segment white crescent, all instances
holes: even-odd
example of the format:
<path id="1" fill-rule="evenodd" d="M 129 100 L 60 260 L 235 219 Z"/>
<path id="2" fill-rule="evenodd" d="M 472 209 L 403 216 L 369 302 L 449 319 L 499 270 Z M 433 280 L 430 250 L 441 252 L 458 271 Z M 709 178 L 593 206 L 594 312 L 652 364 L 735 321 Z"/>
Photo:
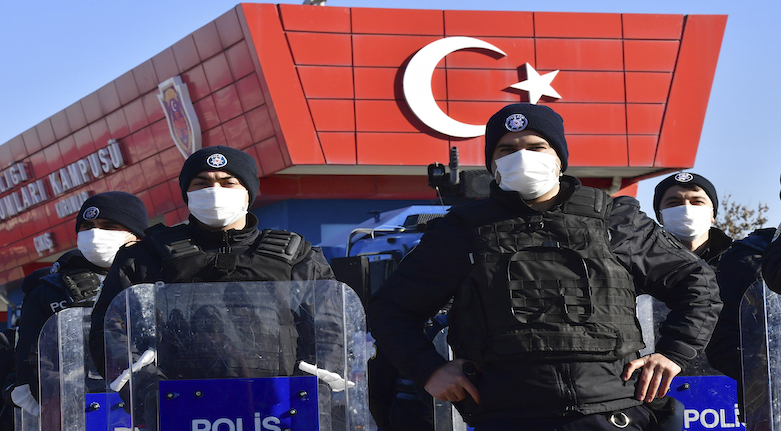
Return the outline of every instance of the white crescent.
<path id="1" fill-rule="evenodd" d="M 468 138 L 480 136 L 485 133 L 485 126 L 468 124 L 456 120 L 450 117 L 441 110 L 435 101 L 431 84 L 432 76 L 437 64 L 447 55 L 457 50 L 473 48 L 490 50 L 506 57 L 506 53 L 487 42 L 472 37 L 450 37 L 433 42 L 419 50 L 411 59 L 406 68 L 403 79 L 403 88 L 406 101 L 415 115 L 425 124 L 436 131 L 450 136 Z"/>

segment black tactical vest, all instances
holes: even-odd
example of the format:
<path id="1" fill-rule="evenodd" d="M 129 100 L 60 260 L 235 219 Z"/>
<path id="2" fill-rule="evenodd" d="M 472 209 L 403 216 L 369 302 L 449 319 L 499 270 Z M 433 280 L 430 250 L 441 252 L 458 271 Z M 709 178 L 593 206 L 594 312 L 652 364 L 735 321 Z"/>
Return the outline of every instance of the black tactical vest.
<path id="1" fill-rule="evenodd" d="M 178 351 L 179 363 L 173 364 L 181 378 L 258 377 L 292 375 L 295 368 L 298 334 L 288 298 L 281 288 L 263 292 L 268 298 L 255 298 L 258 303 L 247 305 L 241 283 L 229 283 L 247 281 L 290 281 L 293 266 L 305 258 L 312 246 L 298 234 L 285 231 L 263 230 L 254 244 L 243 254 L 223 253 L 203 250 L 193 242 L 186 226 L 167 227 L 159 225 L 147 230 L 144 243 L 163 259 L 163 282 L 172 283 L 228 282 L 225 292 L 227 310 L 223 312 L 214 306 L 205 305 L 193 311 L 188 335 L 179 330 L 169 332 L 169 338 L 190 337 L 184 340 L 175 340 L 172 344 L 187 347 Z M 201 335 L 206 331 L 228 331 L 222 322 L 231 322 L 230 326 L 242 339 L 242 345 L 232 348 L 246 350 L 240 355 L 241 361 L 229 358 L 217 349 L 205 344 L 216 337 Z"/>
<path id="2" fill-rule="evenodd" d="M 559 211 L 550 211 L 519 218 L 491 199 L 468 209 L 454 208 L 452 213 L 464 220 L 471 234 L 473 271 L 456 296 L 451 319 L 451 343 L 459 356 L 474 360 L 479 364 L 542 360 L 583 361 L 610 360 L 624 357 L 643 348 L 642 335 L 635 315 L 636 293 L 631 274 L 620 263 L 611 250 L 607 223 L 612 203 L 608 195 L 598 189 L 579 187 Z"/>

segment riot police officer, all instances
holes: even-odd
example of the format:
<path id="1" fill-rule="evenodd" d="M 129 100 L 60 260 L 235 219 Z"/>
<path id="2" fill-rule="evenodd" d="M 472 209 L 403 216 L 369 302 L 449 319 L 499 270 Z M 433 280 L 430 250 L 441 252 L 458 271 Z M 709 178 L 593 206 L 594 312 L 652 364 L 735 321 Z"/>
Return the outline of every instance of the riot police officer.
<path id="1" fill-rule="evenodd" d="M 549 107 L 529 104 L 512 104 L 493 115 L 486 125 L 485 146 L 486 166 L 495 176 L 489 199 L 456 207 L 445 217 L 434 222 L 421 241 L 370 302 L 368 313 L 373 336 L 399 369 L 438 399 L 459 402 L 464 419 L 478 431 L 514 429 L 650 429 L 654 419 L 643 405 L 668 392 L 672 378 L 706 346 L 721 306 L 713 270 L 639 210 L 638 201 L 628 197 L 612 198 L 601 190 L 583 186 L 576 178 L 560 175 L 567 169 L 568 153 L 562 118 Z M 638 357 L 644 341 L 635 316 L 635 296 L 647 292 L 669 304 L 673 310 L 664 324 L 654 354 Z M 455 301 L 450 314 L 449 342 L 458 359 L 447 363 L 434 349 L 419 327 L 453 296 Z"/>
<path id="2" fill-rule="evenodd" d="M 126 192 L 112 191 L 91 196 L 82 205 L 76 219 L 77 249 L 63 254 L 51 268 L 48 275 L 39 278 L 37 285 L 24 297 L 19 324 L 19 336 L 16 355 L 16 386 L 12 393 L 12 398 L 17 405 L 34 414 L 38 410 L 37 362 L 34 358 L 38 337 L 46 321 L 56 313 L 70 307 L 79 306 L 92 306 L 107 272 L 120 248 L 143 237 L 148 224 L 146 207 L 139 198 Z"/>

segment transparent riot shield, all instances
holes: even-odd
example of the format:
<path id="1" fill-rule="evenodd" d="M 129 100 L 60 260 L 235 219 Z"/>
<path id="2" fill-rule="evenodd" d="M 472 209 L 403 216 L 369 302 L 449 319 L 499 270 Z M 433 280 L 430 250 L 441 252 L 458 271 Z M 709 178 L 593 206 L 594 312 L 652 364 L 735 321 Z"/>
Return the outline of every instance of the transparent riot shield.
<path id="1" fill-rule="evenodd" d="M 462 417 L 458 411 L 450 401 L 443 401 L 433 398 L 434 406 L 434 431 L 466 431 L 467 426 Z M 432 341 L 438 353 L 449 360 L 455 359 L 452 351 L 447 341 L 448 328 L 443 328 Z"/>
<path id="2" fill-rule="evenodd" d="M 15 431 L 36 431 L 40 430 L 40 422 L 39 415 L 34 415 L 20 408 L 14 408 L 14 427 Z"/>
<path id="3" fill-rule="evenodd" d="M 358 297 L 347 285 L 333 281 L 303 282 L 248 282 L 138 285 L 125 290 L 110 305 L 105 317 L 106 375 L 110 388 L 122 397 L 134 427 L 156 430 L 184 429 L 189 430 L 371 430 L 375 428 L 369 413 L 366 371 L 366 326 L 364 310 Z"/>
<path id="4" fill-rule="evenodd" d="M 739 321 L 741 336 L 741 365 L 743 372 L 746 429 L 752 431 L 781 430 L 781 357 L 781 296 L 769 290 L 762 280 L 758 280 L 747 289 L 741 301 Z"/>
<path id="5" fill-rule="evenodd" d="M 91 358 L 87 342 L 90 328 L 91 308 L 75 307 L 66 309 L 54 315 L 45 323 L 39 336 L 38 351 L 39 400 L 40 408 L 39 423 L 30 428 L 25 425 L 24 430 L 73 430 L 104 431 L 108 429 L 126 428 L 130 425 L 129 416 L 123 412 L 119 396 L 107 394 L 105 382 L 97 371 Z"/>

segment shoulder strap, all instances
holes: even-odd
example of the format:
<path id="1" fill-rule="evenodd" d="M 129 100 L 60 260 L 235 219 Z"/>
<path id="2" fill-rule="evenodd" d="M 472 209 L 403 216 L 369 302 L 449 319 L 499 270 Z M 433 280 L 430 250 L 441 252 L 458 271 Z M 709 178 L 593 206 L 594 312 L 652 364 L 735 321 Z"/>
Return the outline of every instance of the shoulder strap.
<path id="1" fill-rule="evenodd" d="M 168 227 L 162 224 L 158 224 L 145 231 L 146 236 L 142 241 L 148 248 L 166 261 L 176 258 L 201 252 L 201 248 L 194 244 L 185 229 L 185 225 L 180 225 L 172 227 Z"/>
<path id="2" fill-rule="evenodd" d="M 571 214 L 603 219 L 608 219 L 610 211 L 609 211 L 612 200 L 610 196 L 602 190 L 590 187 L 578 187 L 568 201 L 563 206 L 564 212 Z"/>
<path id="3" fill-rule="evenodd" d="M 311 248 L 311 244 L 300 235 L 294 232 L 266 229 L 261 232 L 255 253 L 262 256 L 280 260 L 290 265 L 294 265 L 303 259 L 308 253 Z"/>

